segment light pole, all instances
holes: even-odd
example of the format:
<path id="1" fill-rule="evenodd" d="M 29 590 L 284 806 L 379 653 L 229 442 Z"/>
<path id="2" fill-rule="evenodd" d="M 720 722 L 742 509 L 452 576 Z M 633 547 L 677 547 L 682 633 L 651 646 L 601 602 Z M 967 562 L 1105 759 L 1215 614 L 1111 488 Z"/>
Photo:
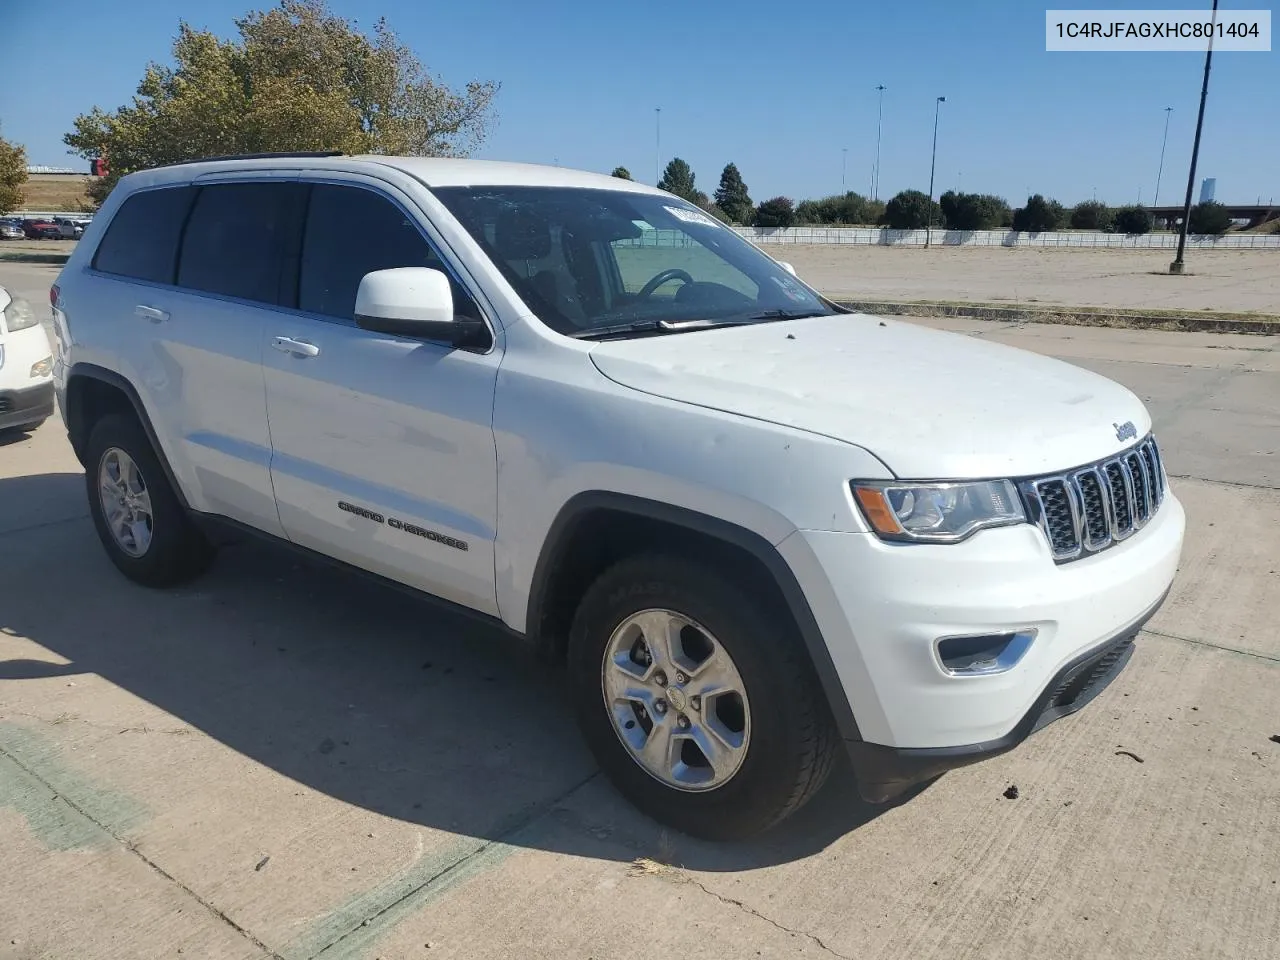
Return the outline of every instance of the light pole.
<path id="1" fill-rule="evenodd" d="M 1158 206 L 1159 194 L 1161 180 L 1169 127 L 1169 123 L 1172 107 L 1166 107 L 1164 110 L 1166 114 L 1166 120 L 1162 142 L 1158 172 L 1153 203 L 1153 207 Z"/>
<path id="2" fill-rule="evenodd" d="M 846 178 L 847 166 L 847 158 L 848 148 L 842 148 L 842 194 L 847 192 Z"/>
<path id="3" fill-rule="evenodd" d="M 883 93 L 886 88 L 882 83 L 876 87 L 879 99 L 875 156 L 873 168 L 872 187 L 872 200 L 878 200 L 879 175 L 880 163 L 880 150 L 883 110 Z"/>
<path id="4" fill-rule="evenodd" d="M 656 106 L 655 111 L 655 186 L 661 181 L 661 159 L 660 136 L 660 120 L 661 108 Z"/>
<path id="5" fill-rule="evenodd" d="M 935 123 L 934 127 L 929 194 L 928 212 L 925 247 L 930 247 L 931 231 L 933 216 L 933 203 L 934 177 L 936 166 L 936 154 L 938 123 L 941 103 L 945 102 L 945 96 L 936 97 L 935 112 Z"/>
<path id="6" fill-rule="evenodd" d="M 1170 265 L 1169 270 L 1171 274 L 1182 274 L 1184 270 L 1184 252 L 1192 200 L 1208 87 L 1211 66 L 1213 29 L 1216 29 L 1216 16 L 1218 8 L 1218 0 L 1213 0 L 1210 36 L 1206 56 L 1197 121 L 1184 205 L 1183 215 L 1175 260 Z"/>

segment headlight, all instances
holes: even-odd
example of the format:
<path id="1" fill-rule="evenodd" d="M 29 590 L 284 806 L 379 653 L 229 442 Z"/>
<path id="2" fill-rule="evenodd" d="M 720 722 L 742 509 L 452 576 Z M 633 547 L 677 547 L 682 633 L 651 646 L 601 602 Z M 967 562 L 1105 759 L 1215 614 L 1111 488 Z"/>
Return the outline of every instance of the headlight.
<path id="1" fill-rule="evenodd" d="M 854 481 L 851 485 L 856 500 L 873 529 L 882 539 L 894 541 L 951 543 L 965 539 L 980 529 L 1025 522 L 1026 514 L 1013 483 L 1005 480 L 965 483 L 864 482 Z"/>
<path id="2" fill-rule="evenodd" d="M 20 298 L 13 298 L 3 311 L 7 331 L 12 332 L 34 326 L 39 322 L 38 318 L 28 302 Z"/>
<path id="3" fill-rule="evenodd" d="M 29 376 L 33 378 L 48 377 L 52 371 L 53 358 L 51 356 L 43 359 L 32 365 Z"/>

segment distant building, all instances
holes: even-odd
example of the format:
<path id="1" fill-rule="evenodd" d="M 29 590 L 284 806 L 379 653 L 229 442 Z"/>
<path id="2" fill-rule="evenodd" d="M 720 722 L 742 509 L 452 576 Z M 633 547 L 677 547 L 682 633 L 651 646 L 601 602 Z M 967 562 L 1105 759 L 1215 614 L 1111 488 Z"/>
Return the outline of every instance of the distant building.
<path id="1" fill-rule="evenodd" d="M 1202 182 L 1199 202 L 1204 203 L 1214 200 L 1216 188 L 1216 178 L 1205 178 Z"/>

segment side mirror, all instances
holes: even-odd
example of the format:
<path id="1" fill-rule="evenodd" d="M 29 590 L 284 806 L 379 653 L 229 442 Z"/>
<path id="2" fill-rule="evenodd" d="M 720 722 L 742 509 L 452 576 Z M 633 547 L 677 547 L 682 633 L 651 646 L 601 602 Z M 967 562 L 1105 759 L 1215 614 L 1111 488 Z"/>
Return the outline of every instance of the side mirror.
<path id="1" fill-rule="evenodd" d="M 487 326 L 479 320 L 455 317 L 451 283 L 443 271 L 424 267 L 400 267 L 369 272 L 362 279 L 356 296 L 355 321 L 362 329 L 402 336 L 444 342 L 456 347 L 489 347 L 491 340 Z"/>
<path id="2" fill-rule="evenodd" d="M 791 263 L 782 261 L 777 261 L 779 266 L 780 266 L 793 276 L 797 276 L 796 270 Z"/>

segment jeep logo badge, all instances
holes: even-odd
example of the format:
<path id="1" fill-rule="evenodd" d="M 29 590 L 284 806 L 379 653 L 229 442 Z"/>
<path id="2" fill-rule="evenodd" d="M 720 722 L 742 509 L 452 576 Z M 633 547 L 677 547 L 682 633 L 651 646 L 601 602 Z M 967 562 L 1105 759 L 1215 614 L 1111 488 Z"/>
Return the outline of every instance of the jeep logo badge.
<path id="1" fill-rule="evenodd" d="M 1122 424 L 1118 423 L 1113 423 L 1117 438 L 1121 442 L 1132 439 L 1136 439 L 1137 435 L 1137 431 L 1132 421 L 1127 421 Z"/>

